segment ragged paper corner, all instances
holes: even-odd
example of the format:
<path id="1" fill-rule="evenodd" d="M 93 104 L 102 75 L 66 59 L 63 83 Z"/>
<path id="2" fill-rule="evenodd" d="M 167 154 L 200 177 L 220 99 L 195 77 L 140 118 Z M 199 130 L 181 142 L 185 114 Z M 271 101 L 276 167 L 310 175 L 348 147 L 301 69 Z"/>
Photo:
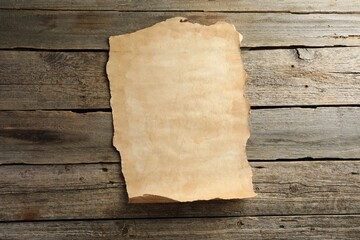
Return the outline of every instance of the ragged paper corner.
<path id="1" fill-rule="evenodd" d="M 114 131 L 113 144 L 121 155 L 123 172 L 130 202 L 154 202 L 189 201 L 219 199 L 247 198 L 255 196 L 252 183 L 252 172 L 246 157 L 246 143 L 250 133 L 248 124 L 249 114 L 249 105 L 244 95 L 247 76 L 243 68 L 240 51 L 240 44 L 242 37 L 230 23 L 221 22 L 208 26 L 188 22 L 185 18 L 175 17 L 133 33 L 110 37 L 110 50 L 107 71 L 110 84 Z"/>

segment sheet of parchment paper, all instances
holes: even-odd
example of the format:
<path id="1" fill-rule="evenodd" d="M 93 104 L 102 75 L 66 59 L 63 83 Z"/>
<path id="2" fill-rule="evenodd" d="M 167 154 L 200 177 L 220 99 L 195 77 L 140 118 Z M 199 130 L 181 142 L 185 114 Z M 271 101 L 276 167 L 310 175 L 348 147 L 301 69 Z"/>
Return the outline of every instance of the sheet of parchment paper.
<path id="1" fill-rule="evenodd" d="M 240 44 L 242 37 L 231 24 L 223 22 L 208 26 L 188 22 L 185 18 L 175 17 L 153 26 L 133 33 L 110 37 L 110 51 L 107 72 L 110 83 L 114 130 L 113 144 L 121 154 L 122 168 L 130 202 L 158 202 L 245 198 L 256 196 L 252 184 L 252 172 L 246 158 L 246 143 L 250 133 L 248 125 L 249 105 L 244 95 L 244 90 L 247 76 L 243 68 L 240 52 Z"/>

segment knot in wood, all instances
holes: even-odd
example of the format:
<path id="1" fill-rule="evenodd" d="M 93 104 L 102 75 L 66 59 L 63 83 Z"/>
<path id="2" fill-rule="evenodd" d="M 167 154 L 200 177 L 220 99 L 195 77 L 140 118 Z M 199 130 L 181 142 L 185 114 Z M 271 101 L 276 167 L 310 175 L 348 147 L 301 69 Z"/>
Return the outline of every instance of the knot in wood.
<path id="1" fill-rule="evenodd" d="M 291 184 L 290 183 L 289 190 L 290 194 L 295 194 L 299 192 L 300 191 L 300 187 L 299 184 L 295 183 Z"/>

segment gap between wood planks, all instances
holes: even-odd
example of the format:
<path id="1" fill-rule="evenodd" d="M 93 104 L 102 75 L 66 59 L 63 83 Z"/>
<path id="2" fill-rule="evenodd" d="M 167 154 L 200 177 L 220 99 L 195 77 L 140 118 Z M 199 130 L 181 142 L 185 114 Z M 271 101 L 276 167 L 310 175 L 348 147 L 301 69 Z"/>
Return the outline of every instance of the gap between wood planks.
<path id="1" fill-rule="evenodd" d="M 80 1 L 76 0 L 72 1 L 65 0 L 53 1 L 36 0 L 30 2 L 24 1 L 8 0 L 2 4 L 1 8 L 6 9 L 21 9 L 66 10 L 80 10 L 91 11 L 96 10 L 137 11 L 200 11 L 204 12 L 209 11 L 218 11 L 247 12 L 251 11 L 264 12 L 335 12 L 360 12 L 360 6 L 355 3 L 357 1 L 339 0 L 334 1 L 330 0 L 318 0 L 315 4 L 302 0 L 292 0 L 286 1 L 276 0 L 272 1 L 246 0 L 241 1 L 231 0 L 218 1 L 214 0 L 183 1 L 179 0 L 159 1 L 150 0 L 144 1 L 140 0 L 136 1 L 117 0 L 97 1 L 92 1 L 86 0 Z"/>
<path id="2" fill-rule="evenodd" d="M 340 107 L 338 108 L 345 107 L 360 107 L 360 104 L 341 104 L 337 105 L 333 104 L 328 104 L 330 105 L 296 105 L 276 106 L 251 106 L 251 110 L 260 109 L 269 109 L 290 108 L 309 108 L 313 109 L 325 107 Z M 45 109 L 42 111 L 70 111 L 76 113 L 100 112 L 112 112 L 112 108 L 93 108 L 89 109 Z M 17 110 L 20 111 L 37 111 L 35 110 Z M 13 110 L 0 110 L 1 111 L 15 111 Z"/>
<path id="3" fill-rule="evenodd" d="M 251 106 L 251 110 L 272 109 L 280 109 L 297 108 L 314 109 L 327 107 L 330 108 L 339 107 L 337 108 L 349 107 L 356 108 L 360 107 L 360 104 L 340 104 L 336 105 L 334 104 L 330 104 L 328 105 L 296 105 L 276 106 L 277 105 L 271 106 Z M 14 110 L 8 109 L 4 110 L 0 110 L 0 112 L 11 112 L 15 111 L 22 112 L 30 112 L 39 111 L 50 112 L 55 111 L 66 112 L 66 111 L 80 114 L 96 112 L 112 112 L 111 108 L 83 108 L 78 109 L 34 109 Z"/>
<path id="4" fill-rule="evenodd" d="M 360 158 L 322 158 L 304 157 L 306 158 L 286 159 L 272 159 L 268 160 L 264 159 L 252 159 L 247 161 L 250 163 L 281 163 L 302 162 L 319 162 L 324 161 L 329 162 L 327 161 L 337 162 L 356 161 L 360 161 Z M 99 165 L 103 164 L 116 165 L 120 164 L 121 166 L 121 159 L 119 159 L 119 162 L 107 161 L 89 162 L 85 162 L 63 163 L 28 163 L 24 162 L 8 163 L 1 163 L 0 161 L 0 168 L 3 166 L 50 166 L 54 165 L 58 166 L 77 165 Z M 260 166 L 253 166 L 253 168 L 264 168 L 266 167 Z M 360 173 L 354 172 L 351 174 L 355 175 L 359 175 Z"/>
<path id="5" fill-rule="evenodd" d="M 245 47 L 240 47 L 241 51 L 252 51 L 273 50 L 296 50 L 299 48 L 319 49 L 328 48 L 349 48 L 360 47 L 360 45 L 338 45 L 333 45 L 314 46 L 304 45 L 300 45 L 278 46 L 267 46 Z M 44 52 L 84 52 L 82 53 L 91 52 L 102 52 L 107 53 L 110 51 L 106 49 L 72 49 L 64 48 L 66 49 L 59 48 L 55 49 L 45 48 L 38 48 L 24 47 L 2 48 L 0 46 L 0 51 L 23 51 Z"/>
<path id="6" fill-rule="evenodd" d="M 265 217 L 285 217 L 283 218 L 290 217 L 297 217 L 318 216 L 324 217 L 347 216 L 351 216 L 360 217 L 360 212 L 355 214 L 352 213 L 348 214 L 320 214 L 322 213 L 314 214 L 295 214 L 283 215 L 279 214 L 263 215 L 257 215 L 235 216 L 192 216 L 194 217 L 189 216 L 167 217 L 166 216 L 162 217 L 154 217 L 148 218 L 144 217 L 124 218 L 91 218 L 69 219 L 52 219 L 40 220 L 42 219 L 36 220 L 16 220 L 4 221 L 0 221 L 0 224 L 9 223 L 16 223 L 39 222 L 77 222 L 86 221 L 90 222 L 103 221 L 129 220 L 150 220 L 173 219 L 212 219 L 223 218 L 230 219 L 243 218 L 260 217 L 258 218 Z"/>
<path id="7" fill-rule="evenodd" d="M 278 11 L 274 10 L 251 10 L 247 11 L 235 10 L 234 11 L 230 10 L 199 10 L 195 9 L 183 10 L 144 10 L 146 9 L 140 10 L 127 10 L 99 9 L 101 10 L 95 9 L 90 10 L 88 9 L 62 9 L 40 8 L 42 9 L 36 8 L 8 8 L 0 7 L 0 10 L 21 11 L 38 11 L 71 12 L 89 12 L 93 11 L 100 12 L 115 12 L 126 13 L 130 12 L 143 13 L 141 12 L 148 13 L 154 12 L 157 13 L 161 12 L 168 13 L 275 13 L 279 13 L 296 14 L 300 15 L 319 14 L 359 14 L 360 11 L 303 11 L 279 10 Z"/>

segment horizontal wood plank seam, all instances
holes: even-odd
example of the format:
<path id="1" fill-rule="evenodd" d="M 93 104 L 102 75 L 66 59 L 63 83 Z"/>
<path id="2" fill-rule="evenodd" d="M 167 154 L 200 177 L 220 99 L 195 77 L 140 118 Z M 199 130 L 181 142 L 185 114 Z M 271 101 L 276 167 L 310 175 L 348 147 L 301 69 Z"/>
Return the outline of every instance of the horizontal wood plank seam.
<path id="1" fill-rule="evenodd" d="M 121 12 L 119 13 L 126 12 L 144 12 L 149 13 L 153 12 L 157 13 L 161 12 L 168 13 L 192 13 L 196 12 L 207 13 L 277 13 L 300 14 L 360 14 L 360 11 L 302 11 L 280 10 L 277 11 L 275 10 L 250 10 L 246 11 L 246 10 L 242 11 L 238 10 L 233 11 L 229 10 L 208 10 L 196 9 L 180 10 L 182 9 L 177 10 L 173 9 L 174 10 L 148 10 L 144 9 L 138 10 L 133 9 L 127 10 L 115 10 L 99 9 L 101 10 L 95 9 L 68 9 L 64 8 L 60 9 L 46 8 L 8 8 L 0 7 L 0 10 L 24 11 L 50 11 L 61 12 L 59 11 L 68 12 L 107 12 Z"/>
<path id="2" fill-rule="evenodd" d="M 97 221 L 105 221 L 128 220 L 151 220 L 174 219 L 207 219 L 225 218 L 227 219 L 232 218 L 236 218 L 259 217 L 296 217 L 319 216 L 324 217 L 347 216 L 352 216 L 356 217 L 360 216 L 360 211 L 359 213 L 343 214 L 344 213 L 334 214 L 323 214 L 319 213 L 315 214 L 301 214 L 283 215 L 279 214 L 263 215 L 257 215 L 235 216 L 199 216 L 191 217 L 187 216 L 169 217 L 154 217 L 148 218 L 144 217 L 144 218 L 139 217 L 127 218 L 97 218 L 63 219 L 56 219 L 36 220 L 18 220 L 4 221 L 0 221 L 0 224 L 7 223 L 12 223 L 43 222 L 66 222 Z"/>
<path id="3" fill-rule="evenodd" d="M 278 46 L 270 46 L 272 45 L 267 46 L 245 47 L 241 47 L 241 51 L 253 51 L 274 50 L 291 50 L 299 48 L 325 49 L 330 48 L 349 48 L 360 47 L 360 43 L 359 45 L 342 45 L 335 44 L 333 45 L 311 46 L 309 45 L 300 45 Z M 96 52 L 102 52 L 107 53 L 110 51 L 107 49 L 103 49 L 89 48 L 79 49 L 57 48 L 56 49 L 50 48 L 40 48 L 18 47 L 10 47 L 8 48 L 0 47 L 0 51 L 23 51 L 44 52 L 89 52 L 87 53 Z"/>
<path id="4" fill-rule="evenodd" d="M 100 187 L 102 186 L 96 187 L 84 187 L 80 189 L 72 188 L 74 189 L 60 189 L 42 190 L 37 190 L 29 192 L 5 192 L 1 193 L 0 191 L 0 197 L 3 195 L 10 195 L 10 194 L 15 196 L 22 195 L 28 195 L 29 193 L 33 194 L 40 193 L 50 193 L 69 192 L 82 192 L 96 190 L 113 189 L 117 189 L 124 183 L 118 182 L 114 182 L 110 183 L 107 183 L 112 185 L 119 184 L 115 186 L 104 187 L 106 186 Z M 96 186 L 98 185 L 93 185 Z"/>
<path id="5" fill-rule="evenodd" d="M 359 47 L 360 45 L 359 46 L 353 45 L 330 45 L 318 46 L 296 45 L 290 45 L 288 46 L 267 46 L 245 47 L 241 47 L 241 51 L 254 51 L 275 50 L 295 50 L 299 48 L 319 49 L 338 48 L 352 48 Z M 102 52 L 106 53 L 110 51 L 107 49 L 93 49 L 89 48 L 81 49 L 63 49 L 59 48 L 57 49 L 37 48 L 23 47 L 1 48 L 0 46 L 0 51 L 16 51 L 43 52 L 78 52 L 85 53 L 98 52 Z"/>
<path id="6" fill-rule="evenodd" d="M 254 159 L 248 160 L 248 162 L 253 163 L 277 163 L 304 162 L 343 162 L 350 161 L 355 162 L 360 160 L 359 158 L 299 158 L 297 159 L 268 159 L 270 160 L 262 159 Z M 1 163 L 0 161 L 0 168 L 3 166 L 51 166 L 55 165 L 57 166 L 78 165 L 95 165 L 100 164 L 98 165 L 105 164 L 122 164 L 120 158 L 118 162 L 110 161 L 88 162 L 66 163 L 13 163 Z M 256 168 L 260 168 L 258 167 L 253 167 Z"/>
<path id="7" fill-rule="evenodd" d="M 252 111 L 253 110 L 272 109 L 288 109 L 301 108 L 306 109 L 327 108 L 359 108 L 360 104 L 341 104 L 337 105 L 333 104 L 325 105 L 327 104 L 320 105 L 322 104 L 317 104 L 311 105 L 313 104 L 309 105 L 288 105 L 280 106 L 282 105 L 276 106 L 277 105 L 271 106 L 272 105 L 262 106 L 251 106 Z M 0 112 L 31 112 L 35 111 L 52 112 L 71 112 L 80 114 L 84 114 L 94 112 L 112 112 L 112 108 L 85 108 L 73 109 L 69 108 L 71 109 L 27 109 L 19 110 L 13 109 L 15 110 L 9 109 L 0 109 Z"/>

